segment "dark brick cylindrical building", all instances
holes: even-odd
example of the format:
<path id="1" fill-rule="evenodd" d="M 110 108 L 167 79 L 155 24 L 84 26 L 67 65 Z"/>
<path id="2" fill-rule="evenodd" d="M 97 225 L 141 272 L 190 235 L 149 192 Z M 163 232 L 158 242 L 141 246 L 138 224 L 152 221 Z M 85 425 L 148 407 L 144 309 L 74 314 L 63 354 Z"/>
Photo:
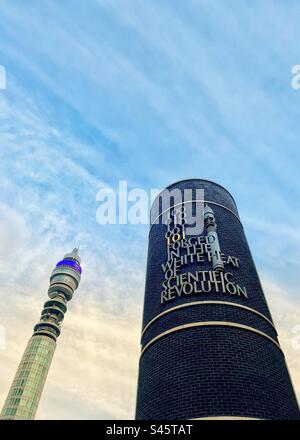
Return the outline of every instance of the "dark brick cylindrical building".
<path id="1" fill-rule="evenodd" d="M 180 190 L 182 200 L 171 198 L 171 208 L 166 208 L 160 201 L 158 215 L 152 216 L 153 223 L 150 229 L 142 337 L 142 349 L 140 361 L 136 415 L 137 419 L 227 419 L 300 419 L 299 409 L 285 360 L 248 245 L 234 200 L 228 191 L 218 184 L 206 180 L 193 179 L 177 182 L 166 189 L 170 191 L 176 188 Z M 203 229 L 187 232 L 188 214 L 203 219 Z M 192 196 L 189 200 L 183 195 L 186 189 L 192 189 Z"/>

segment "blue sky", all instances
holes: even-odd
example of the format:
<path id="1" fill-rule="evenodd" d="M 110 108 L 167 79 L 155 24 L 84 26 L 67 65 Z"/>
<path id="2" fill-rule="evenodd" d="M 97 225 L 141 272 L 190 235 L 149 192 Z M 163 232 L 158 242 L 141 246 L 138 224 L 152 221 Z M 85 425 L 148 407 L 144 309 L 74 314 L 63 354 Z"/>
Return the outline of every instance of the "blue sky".
<path id="1" fill-rule="evenodd" d="M 255 261 L 268 295 L 281 299 L 286 308 L 278 318 L 279 325 L 291 321 L 296 325 L 299 311 L 300 211 L 298 205 L 300 189 L 299 183 L 300 92 L 291 87 L 291 67 L 300 63 L 299 27 L 300 5 L 298 1 L 178 0 L 114 0 L 14 1 L 2 0 L 0 10 L 0 64 L 6 68 L 7 88 L 0 91 L 0 166 L 2 246 L 0 278 L 6 298 L 14 290 L 19 301 L 17 309 L 12 302 L 1 316 L 8 340 L 3 369 L 15 368 L 45 296 L 50 271 L 60 257 L 80 240 L 84 274 L 79 295 L 71 306 L 64 331 L 78 318 L 78 328 L 88 326 L 85 335 L 89 343 L 88 318 L 81 322 L 83 305 L 88 315 L 91 303 L 103 321 L 103 338 L 119 313 L 124 315 L 124 329 L 131 323 L 138 342 L 142 304 L 147 245 L 147 226 L 100 226 L 96 220 L 96 194 L 101 187 L 117 188 L 119 180 L 127 180 L 130 188 L 159 188 L 183 178 L 196 177 L 214 180 L 226 187 L 235 197 Z M 96 379 L 73 391 L 71 381 L 59 410 L 64 417 L 131 417 L 134 405 L 136 366 L 123 373 L 117 364 L 116 371 L 102 370 L 108 382 L 125 376 L 120 392 L 108 406 L 107 401 L 113 391 L 98 389 L 104 400 L 92 391 L 96 386 L 97 368 L 90 376 Z M 42 403 L 40 417 L 57 417 L 55 374 L 51 372 L 48 396 Z M 290 352 L 291 369 L 300 385 L 300 365 L 296 363 L 296 352 Z M 12 313 L 20 318 L 15 322 L 19 332 L 18 344 L 13 345 Z M 0 383 L 3 400 L 12 376 L 5 375 Z M 23 308 L 22 302 L 36 304 L 30 321 Z M 57 373 L 64 354 L 65 345 L 54 361 Z M 103 352 L 86 367 L 93 369 L 93 362 L 103 363 Z M 64 409 L 80 398 L 70 413 Z M 125 395 L 129 382 L 132 390 L 130 396 Z M 116 333 L 112 343 L 121 344 Z M 107 358 L 115 356 L 107 349 Z M 285 336 L 288 343 L 290 326 Z"/>

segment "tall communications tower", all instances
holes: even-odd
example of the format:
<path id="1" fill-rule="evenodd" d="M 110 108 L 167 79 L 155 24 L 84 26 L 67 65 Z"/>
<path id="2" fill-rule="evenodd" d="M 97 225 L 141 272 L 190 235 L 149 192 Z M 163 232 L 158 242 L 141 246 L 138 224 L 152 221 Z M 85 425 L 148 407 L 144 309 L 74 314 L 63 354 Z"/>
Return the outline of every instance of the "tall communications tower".
<path id="1" fill-rule="evenodd" d="M 154 202 L 151 212 L 144 307 L 136 414 L 136 419 L 300 419 L 300 413 L 285 359 L 269 309 L 264 295 L 234 199 L 228 191 L 219 184 L 205 180 L 191 179 L 175 183 L 162 192 Z M 192 227 L 189 218 L 199 224 Z"/>
<path id="2" fill-rule="evenodd" d="M 78 254 L 78 250 L 76 247 L 72 252 L 65 255 L 62 261 L 58 262 L 51 275 L 48 293 L 49 298 L 44 305 L 39 322 L 34 326 L 34 332 L 27 345 L 0 415 L 0 419 L 34 419 L 56 346 L 56 340 L 59 336 L 61 332 L 61 324 L 67 309 L 67 304 L 72 298 L 74 292 L 77 288 L 79 284 L 82 270 L 80 264 L 81 260 Z"/>

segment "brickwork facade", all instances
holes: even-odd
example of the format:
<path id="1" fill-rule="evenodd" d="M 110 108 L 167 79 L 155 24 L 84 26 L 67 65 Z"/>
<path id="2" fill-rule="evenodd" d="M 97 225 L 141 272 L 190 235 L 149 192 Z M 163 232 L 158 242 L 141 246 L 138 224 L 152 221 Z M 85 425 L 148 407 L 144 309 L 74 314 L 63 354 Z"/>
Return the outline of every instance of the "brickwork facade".
<path id="1" fill-rule="evenodd" d="M 213 210 L 217 226 L 217 233 L 225 265 L 221 275 L 215 275 L 211 260 L 204 254 L 200 262 L 189 261 L 176 272 L 183 277 L 167 301 L 163 300 L 162 292 L 166 274 L 162 268 L 168 258 L 168 246 L 165 234 L 168 226 L 156 223 L 150 227 L 142 338 L 142 352 L 140 363 L 136 415 L 137 419 L 191 419 L 211 417 L 234 417 L 268 419 L 299 419 L 299 409 L 285 360 L 244 232 L 234 200 L 225 188 L 213 182 L 195 179 L 183 181 L 173 185 L 168 189 L 179 188 L 204 189 L 205 204 Z M 221 283 L 195 281 L 197 272 L 207 280 L 214 276 L 226 278 L 231 282 L 221 289 Z M 193 291 L 180 289 L 187 280 L 187 273 L 192 274 Z M 235 258 L 239 265 L 227 264 L 227 256 Z M 207 235 L 205 229 L 200 237 Z M 184 253 L 184 249 L 180 249 L 180 256 Z"/>

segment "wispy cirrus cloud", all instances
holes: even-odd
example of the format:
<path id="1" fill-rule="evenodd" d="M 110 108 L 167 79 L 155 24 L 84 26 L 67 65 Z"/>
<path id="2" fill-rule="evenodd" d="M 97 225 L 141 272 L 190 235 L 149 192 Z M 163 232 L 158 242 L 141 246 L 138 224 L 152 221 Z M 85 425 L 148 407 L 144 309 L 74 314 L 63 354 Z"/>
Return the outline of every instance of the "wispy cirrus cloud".
<path id="1" fill-rule="evenodd" d="M 132 417 L 134 405 L 134 381 L 138 348 L 137 335 L 140 326 L 146 255 L 147 231 L 145 227 L 101 226 L 96 223 L 96 193 L 103 185 L 116 188 L 119 180 L 128 180 L 130 185 L 147 189 L 161 187 L 179 179 L 194 176 L 215 180 L 230 189 L 237 202 L 258 269 L 264 276 L 272 312 L 280 311 L 277 322 L 297 389 L 299 389 L 299 366 L 289 344 L 292 329 L 286 316 L 292 316 L 296 326 L 297 290 L 300 279 L 298 251 L 300 213 L 295 202 L 299 197 L 298 175 L 299 164 L 298 153 L 300 97 L 290 86 L 290 67 L 298 62 L 298 25 L 299 5 L 294 1 L 289 7 L 274 1 L 245 3 L 210 1 L 118 1 L 106 1 L 72 2 L 44 1 L 42 9 L 32 2 L 2 0 L 1 6 L 0 64 L 6 67 L 7 89 L 0 91 L 0 114 L 2 130 L 0 134 L 1 232 L 0 273 L 5 304 L 0 316 L 9 336 L 1 374 L 1 395 L 4 399 L 10 380 L 8 372 L 14 371 L 45 297 L 50 273 L 57 259 L 80 241 L 84 272 L 78 296 L 70 306 L 61 340 L 49 378 L 47 396 L 40 409 L 40 417 Z M 73 360 L 84 351 L 86 362 L 83 368 Z M 65 395 L 55 379 L 60 373 L 66 386 Z M 113 377 L 117 378 L 118 387 L 113 388 Z M 126 355 L 132 360 L 123 366 Z M 77 377 L 79 382 L 76 386 L 71 378 Z"/>

